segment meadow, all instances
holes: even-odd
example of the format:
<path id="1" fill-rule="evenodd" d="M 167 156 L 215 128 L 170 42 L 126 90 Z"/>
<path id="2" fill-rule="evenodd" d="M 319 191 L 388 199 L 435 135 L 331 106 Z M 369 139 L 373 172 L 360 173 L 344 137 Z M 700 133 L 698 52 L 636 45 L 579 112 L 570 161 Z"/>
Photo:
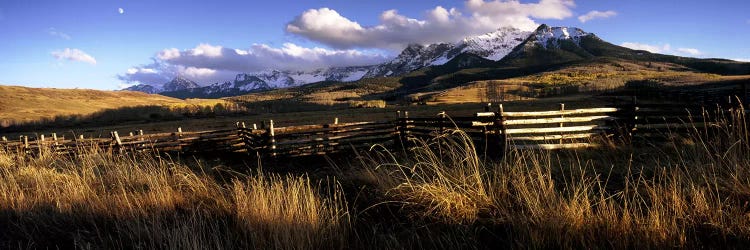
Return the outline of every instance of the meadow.
<path id="1" fill-rule="evenodd" d="M 750 243 L 750 138 L 744 110 L 739 110 L 711 129 L 692 129 L 687 134 L 670 134 L 668 142 L 604 140 L 598 149 L 555 151 L 514 150 L 497 160 L 485 157 L 461 130 L 452 130 L 430 139 L 414 141 L 415 146 L 396 150 L 378 146 L 358 152 L 352 157 L 293 164 L 285 168 L 239 156 L 208 158 L 144 153 L 114 154 L 91 147 L 86 154 L 70 158 L 44 154 L 32 157 L 0 150 L 0 225 L 4 233 L 0 238 L 1 248 L 79 247 L 84 248 L 229 248 L 272 248 L 295 249 L 339 248 L 388 249 L 417 248 L 440 249 L 537 248 L 740 248 Z"/>

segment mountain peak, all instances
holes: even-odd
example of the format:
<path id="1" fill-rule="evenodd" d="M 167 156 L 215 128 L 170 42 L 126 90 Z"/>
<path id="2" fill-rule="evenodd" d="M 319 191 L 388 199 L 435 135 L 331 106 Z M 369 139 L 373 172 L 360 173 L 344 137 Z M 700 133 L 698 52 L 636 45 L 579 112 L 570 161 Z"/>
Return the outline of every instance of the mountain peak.
<path id="1" fill-rule="evenodd" d="M 591 33 L 588 33 L 579 28 L 575 27 L 552 27 L 545 24 L 541 24 L 535 31 L 533 37 L 542 47 L 547 48 L 548 46 L 559 47 L 560 42 L 564 40 L 570 40 L 577 44 L 579 43 L 581 37 L 591 35 Z"/>
<path id="2" fill-rule="evenodd" d="M 505 27 L 501 27 L 494 31 L 477 36 L 464 38 L 461 45 L 464 46 L 463 52 L 467 52 L 475 54 L 487 59 L 495 61 L 500 60 L 513 50 L 518 45 L 528 38 L 533 33 L 526 31 L 522 31 L 517 28 L 507 26 Z"/>
<path id="3" fill-rule="evenodd" d="M 147 84 L 138 84 L 126 88 L 123 90 L 136 91 L 152 94 L 155 94 L 159 92 L 161 92 L 161 90 L 151 85 Z"/>
<path id="4" fill-rule="evenodd" d="M 541 24 L 540 27 L 539 25 L 535 31 L 536 32 L 538 32 L 546 30 L 552 28 L 546 24 Z"/>
<path id="5" fill-rule="evenodd" d="M 177 91 L 187 89 L 200 87 L 198 84 L 193 81 L 186 78 L 181 75 L 177 75 L 174 79 L 169 82 L 165 83 L 162 87 L 163 91 Z"/>

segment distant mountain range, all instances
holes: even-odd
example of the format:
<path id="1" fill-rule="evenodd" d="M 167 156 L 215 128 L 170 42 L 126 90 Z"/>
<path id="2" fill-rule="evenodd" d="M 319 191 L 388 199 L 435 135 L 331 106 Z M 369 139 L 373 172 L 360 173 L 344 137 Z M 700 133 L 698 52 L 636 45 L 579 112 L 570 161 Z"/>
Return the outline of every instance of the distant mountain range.
<path id="1" fill-rule="evenodd" d="M 396 58 L 382 64 L 368 66 L 334 67 L 309 71 L 294 71 L 268 70 L 259 72 L 238 74 L 233 81 L 212 84 L 207 86 L 201 86 L 190 80 L 180 76 L 161 86 L 148 84 L 139 84 L 125 89 L 130 90 L 150 93 L 158 93 L 164 95 L 182 98 L 193 97 L 212 98 L 236 95 L 257 91 L 298 86 L 310 83 L 325 81 L 335 81 L 346 82 L 355 81 L 365 78 L 402 75 L 425 67 L 444 64 L 462 53 L 471 53 L 493 61 L 500 60 L 532 33 L 509 27 L 504 27 L 493 32 L 478 36 L 467 38 L 455 44 L 447 43 L 432 44 L 428 45 L 412 44 L 403 50 Z"/>
<path id="2" fill-rule="evenodd" d="M 240 95 L 253 92 L 281 88 L 294 87 L 316 82 L 326 81 L 349 82 L 367 78 L 401 76 L 428 67 L 439 69 L 442 71 L 476 67 L 515 67 L 514 71 L 507 74 L 522 74 L 536 71 L 535 67 L 542 65 L 551 65 L 600 57 L 611 57 L 645 61 L 649 60 L 679 63 L 702 71 L 721 73 L 750 73 L 749 67 L 723 63 L 729 60 L 713 59 L 701 59 L 655 54 L 644 51 L 634 50 L 611 44 L 590 33 L 574 27 L 551 27 L 543 24 L 534 31 L 522 31 L 516 28 L 504 27 L 489 33 L 464 39 L 456 43 L 440 43 L 427 45 L 411 44 L 392 60 L 381 64 L 368 66 L 334 67 L 309 71 L 292 71 L 270 70 L 259 72 L 238 74 L 233 81 L 202 86 L 180 76 L 160 86 L 141 84 L 126 89 L 181 98 L 214 98 Z"/>

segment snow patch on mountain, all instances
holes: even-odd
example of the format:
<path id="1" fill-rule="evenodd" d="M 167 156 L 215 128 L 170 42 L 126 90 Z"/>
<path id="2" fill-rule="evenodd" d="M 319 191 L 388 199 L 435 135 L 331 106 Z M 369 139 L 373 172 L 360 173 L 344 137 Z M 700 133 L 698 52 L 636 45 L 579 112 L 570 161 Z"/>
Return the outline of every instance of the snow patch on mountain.
<path id="1" fill-rule="evenodd" d="M 559 48 L 561 41 L 569 40 L 579 45 L 581 38 L 590 34 L 578 28 L 570 27 L 550 27 L 546 25 L 542 25 L 534 31 L 530 32 L 510 27 L 504 27 L 492 32 L 472 37 L 468 37 L 455 43 L 439 43 L 426 45 L 416 44 L 411 44 L 392 60 L 378 65 L 367 66 L 335 67 L 306 71 L 288 71 L 271 69 L 258 72 L 238 74 L 234 80 L 201 87 L 189 80 L 179 76 L 170 82 L 160 85 L 141 84 L 126 89 L 131 90 L 153 93 L 187 90 L 192 93 L 202 93 L 214 95 L 233 95 L 262 90 L 293 87 L 321 81 L 339 81 L 344 82 L 355 81 L 366 78 L 403 75 L 425 67 L 443 65 L 460 55 L 466 53 L 470 53 L 489 60 L 498 61 L 506 57 L 519 45 L 530 46 L 537 44 L 545 48 L 551 46 Z"/>
<path id="2" fill-rule="evenodd" d="M 503 58 L 532 34 L 532 32 L 522 31 L 516 28 L 508 27 L 504 27 L 495 31 L 478 36 L 465 38 L 457 43 L 442 43 L 426 45 L 412 44 L 405 49 L 394 59 L 378 66 L 373 70 L 367 73 L 364 77 L 371 77 L 401 75 L 429 66 L 443 65 L 462 53 L 471 53 L 490 60 L 496 61 Z"/>
<path id="3" fill-rule="evenodd" d="M 463 40 L 462 43 L 464 47 L 463 52 L 469 52 L 490 60 L 497 61 L 501 59 L 511 52 L 515 47 L 523 42 L 533 32 L 526 31 L 522 31 L 516 28 L 508 27 L 504 27 L 495 31 L 474 37 L 470 37 Z"/>
<path id="4" fill-rule="evenodd" d="M 547 48 L 550 46 L 559 47 L 561 40 L 572 40 L 575 44 L 580 45 L 579 43 L 581 38 L 590 34 L 578 28 L 572 27 L 550 27 L 546 25 L 541 25 L 534 33 L 536 40 L 542 47 Z"/>

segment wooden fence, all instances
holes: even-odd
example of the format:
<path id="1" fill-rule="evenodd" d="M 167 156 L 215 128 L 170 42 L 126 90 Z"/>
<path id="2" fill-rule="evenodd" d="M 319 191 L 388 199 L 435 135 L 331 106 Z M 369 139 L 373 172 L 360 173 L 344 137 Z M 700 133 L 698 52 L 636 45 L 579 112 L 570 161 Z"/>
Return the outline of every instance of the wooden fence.
<path id="1" fill-rule="evenodd" d="M 254 124 L 252 128 L 248 128 L 243 124 L 238 127 L 239 134 L 248 150 L 257 154 L 275 157 L 289 157 L 330 154 L 348 150 L 353 147 L 358 148 L 379 143 L 385 143 L 393 140 L 395 133 L 393 121 L 371 122 L 338 123 L 338 118 L 331 124 L 294 126 L 286 127 L 275 127 L 272 119 L 269 123 L 268 127 L 259 129 Z"/>
<path id="2" fill-rule="evenodd" d="M 62 136 L 58 137 L 55 132 L 47 136 L 43 135 L 33 136 L 21 136 L 16 140 L 10 140 L 4 136 L 0 142 L 0 147 L 12 152 L 24 152 L 30 154 L 43 154 L 47 153 L 62 154 L 71 154 L 78 153 L 94 146 L 101 149 L 120 152 L 127 151 L 178 151 L 190 153 L 223 152 L 242 152 L 247 150 L 236 130 L 221 130 L 194 132 L 183 132 L 180 128 L 175 132 L 167 133 L 145 134 L 141 131 L 132 132 L 122 137 L 117 131 L 110 132 L 110 137 L 96 138 L 86 138 L 82 135 L 66 137 Z"/>
<path id="3" fill-rule="evenodd" d="M 430 138 L 457 128 L 463 130 L 475 141 L 477 146 L 498 154 L 510 149 L 564 149 L 597 147 L 601 137 L 662 138 L 665 133 L 680 132 L 688 129 L 714 126 L 717 122 L 716 116 L 698 106 L 691 106 L 668 104 L 637 104 L 634 97 L 631 103 L 622 103 L 618 106 L 581 109 L 566 109 L 563 103 L 558 110 L 523 112 L 504 111 L 502 104 L 468 117 L 450 117 L 444 111 L 435 117 L 409 117 L 408 112 L 398 112 L 398 118 L 390 121 L 339 123 L 337 118 L 329 124 L 277 127 L 272 120 L 259 126 L 254 124 L 250 127 L 238 122 L 235 129 L 194 132 L 184 132 L 180 129 L 169 133 L 146 134 L 139 130 L 122 136 L 115 130 L 106 138 L 85 138 L 81 136 L 59 137 L 55 134 L 10 139 L 3 137 L 0 146 L 6 150 L 34 154 L 78 154 L 91 145 L 115 152 L 150 151 L 165 152 L 206 153 L 240 152 L 262 157 L 279 158 L 330 154 L 369 147 L 375 144 L 405 145 L 413 138 Z M 715 109 L 722 113 L 725 108 Z M 729 107 L 729 110 L 742 107 Z"/>

